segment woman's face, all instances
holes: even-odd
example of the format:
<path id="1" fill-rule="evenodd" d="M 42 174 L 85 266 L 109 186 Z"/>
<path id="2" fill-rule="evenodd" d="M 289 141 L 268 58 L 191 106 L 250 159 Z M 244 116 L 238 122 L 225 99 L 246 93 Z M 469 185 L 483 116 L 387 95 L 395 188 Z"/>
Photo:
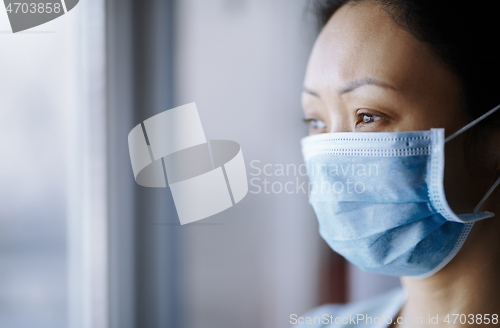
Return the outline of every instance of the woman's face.
<path id="1" fill-rule="evenodd" d="M 463 110 L 457 81 L 426 44 L 418 40 L 398 25 L 375 3 L 368 1 L 355 5 L 347 4 L 338 9 L 323 29 L 315 43 L 309 61 L 305 77 L 302 103 L 306 118 L 310 121 L 310 134 L 333 132 L 387 132 L 421 130 L 428 130 L 432 128 L 445 128 L 445 134 L 450 135 L 468 122 Z M 458 139 L 446 145 L 446 162 L 454 165 L 446 165 L 445 188 L 450 205 L 457 213 L 471 212 L 486 190 L 486 183 L 476 183 L 465 164 L 462 140 Z"/>

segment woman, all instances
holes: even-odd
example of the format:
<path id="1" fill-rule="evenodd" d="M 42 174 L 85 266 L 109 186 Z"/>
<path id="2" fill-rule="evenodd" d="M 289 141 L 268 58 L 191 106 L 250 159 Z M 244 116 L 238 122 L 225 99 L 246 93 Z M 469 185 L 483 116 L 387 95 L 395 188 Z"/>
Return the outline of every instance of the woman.
<path id="1" fill-rule="evenodd" d="M 333 249 L 366 271 L 400 276 L 403 288 L 361 303 L 343 306 L 327 305 L 314 310 L 293 321 L 307 327 L 338 326 L 402 327 L 445 326 L 475 327 L 487 324 L 500 326 L 500 217 L 500 149 L 500 99 L 500 57 L 495 44 L 500 30 L 493 10 L 467 2 L 408 0 L 372 0 L 356 1 L 322 1 L 317 13 L 322 27 L 311 54 L 304 82 L 302 101 L 311 136 L 304 139 L 302 145 L 312 187 L 310 201 L 318 217 L 321 235 Z"/>

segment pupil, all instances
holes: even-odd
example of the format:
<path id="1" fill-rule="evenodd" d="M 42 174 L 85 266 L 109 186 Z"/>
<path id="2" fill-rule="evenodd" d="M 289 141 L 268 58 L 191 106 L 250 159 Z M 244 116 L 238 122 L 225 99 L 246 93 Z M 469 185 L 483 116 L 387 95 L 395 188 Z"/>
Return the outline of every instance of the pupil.
<path id="1" fill-rule="evenodd" d="M 368 123 L 372 122 L 372 117 L 368 115 L 364 115 L 363 118 L 363 123 Z"/>

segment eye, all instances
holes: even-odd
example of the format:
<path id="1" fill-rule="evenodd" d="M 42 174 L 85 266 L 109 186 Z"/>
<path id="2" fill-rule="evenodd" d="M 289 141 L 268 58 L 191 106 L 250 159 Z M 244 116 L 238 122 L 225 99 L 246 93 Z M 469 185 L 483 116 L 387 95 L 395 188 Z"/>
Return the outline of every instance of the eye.
<path id="1" fill-rule="evenodd" d="M 326 128 L 326 124 L 322 121 L 317 119 L 304 119 L 305 122 L 309 125 L 309 129 L 312 131 L 316 131 L 321 130 Z"/>
<path id="2" fill-rule="evenodd" d="M 326 125 L 324 122 L 323 122 L 319 120 L 313 119 L 314 120 L 310 120 L 310 127 L 314 129 L 321 129 L 327 126 Z"/>
<path id="3" fill-rule="evenodd" d="M 357 120 L 356 125 L 362 124 L 363 125 L 368 125 L 382 119 L 382 117 L 367 113 L 358 113 L 357 116 Z"/>

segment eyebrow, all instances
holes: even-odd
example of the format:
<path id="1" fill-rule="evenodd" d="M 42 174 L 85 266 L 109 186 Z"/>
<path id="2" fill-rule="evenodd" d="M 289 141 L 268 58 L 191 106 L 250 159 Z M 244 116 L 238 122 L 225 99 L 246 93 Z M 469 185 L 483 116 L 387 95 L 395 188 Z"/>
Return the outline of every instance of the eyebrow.
<path id="1" fill-rule="evenodd" d="M 346 83 L 344 86 L 340 87 L 337 91 L 339 95 L 342 95 L 350 92 L 362 86 L 367 85 L 373 85 L 385 88 L 396 90 L 396 88 L 386 83 L 376 79 L 370 78 L 363 78 L 365 79 L 360 79 Z M 318 93 L 303 86 L 303 91 L 316 97 L 320 98 Z"/>

